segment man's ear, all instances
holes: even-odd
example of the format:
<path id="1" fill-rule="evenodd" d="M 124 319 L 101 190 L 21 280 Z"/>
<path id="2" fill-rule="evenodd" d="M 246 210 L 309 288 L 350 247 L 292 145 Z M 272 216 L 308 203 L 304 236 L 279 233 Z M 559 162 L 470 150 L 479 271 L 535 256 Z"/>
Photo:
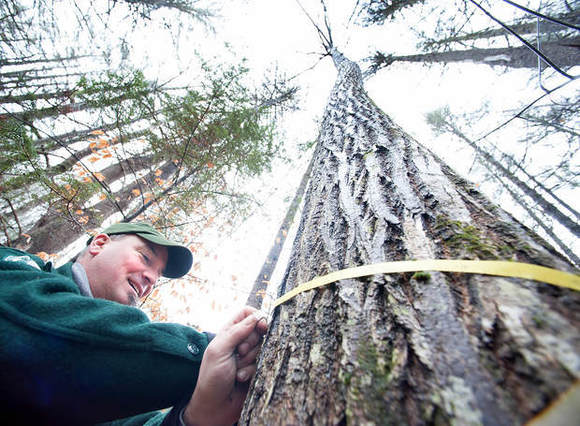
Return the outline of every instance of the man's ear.
<path id="1" fill-rule="evenodd" d="M 106 234 L 103 233 L 96 235 L 92 240 L 88 247 L 88 252 L 92 255 L 94 256 L 100 253 L 103 249 L 111 240 L 109 236 Z"/>

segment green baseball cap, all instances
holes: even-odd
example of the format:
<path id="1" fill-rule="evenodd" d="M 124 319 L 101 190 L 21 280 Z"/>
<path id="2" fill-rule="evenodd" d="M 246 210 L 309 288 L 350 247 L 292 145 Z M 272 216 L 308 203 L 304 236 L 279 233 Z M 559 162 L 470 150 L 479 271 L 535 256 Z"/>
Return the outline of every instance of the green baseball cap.
<path id="1" fill-rule="evenodd" d="M 193 259 L 191 251 L 186 247 L 177 243 L 167 239 L 157 230 L 150 225 L 145 223 L 122 223 L 112 224 L 101 232 L 108 235 L 129 234 L 134 234 L 148 241 L 167 248 L 168 252 L 168 259 L 166 267 L 162 275 L 169 278 L 178 278 L 188 273 L 192 265 Z M 93 236 L 87 241 L 87 245 L 91 243 Z"/>

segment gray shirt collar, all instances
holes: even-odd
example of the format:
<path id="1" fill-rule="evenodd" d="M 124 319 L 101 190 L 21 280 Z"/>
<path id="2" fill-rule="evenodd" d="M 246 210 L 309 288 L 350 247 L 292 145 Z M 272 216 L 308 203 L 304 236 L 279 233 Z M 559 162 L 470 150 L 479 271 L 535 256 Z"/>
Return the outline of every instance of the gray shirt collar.
<path id="1" fill-rule="evenodd" d="M 82 295 L 87 296 L 93 298 L 92 292 L 91 291 L 90 286 L 86 272 L 83 266 L 79 263 L 75 262 L 71 268 L 73 279 L 79 288 Z"/>

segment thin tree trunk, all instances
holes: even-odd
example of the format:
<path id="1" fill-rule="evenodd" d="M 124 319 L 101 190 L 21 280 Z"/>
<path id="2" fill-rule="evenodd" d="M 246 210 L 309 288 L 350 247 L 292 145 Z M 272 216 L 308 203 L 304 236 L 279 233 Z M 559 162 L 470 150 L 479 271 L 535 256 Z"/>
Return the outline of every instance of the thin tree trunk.
<path id="1" fill-rule="evenodd" d="M 449 130 L 454 134 L 459 137 L 478 153 L 489 166 L 494 168 L 500 172 L 504 177 L 510 181 L 542 208 L 546 214 L 552 217 L 559 222 L 575 236 L 580 237 L 580 225 L 564 214 L 553 204 L 548 201 L 539 193 L 525 182 L 520 179 L 493 157 L 492 155 L 485 151 L 478 145 L 467 137 L 452 123 L 447 122 L 446 124 Z M 524 169 L 520 165 L 519 169 Z"/>
<path id="2" fill-rule="evenodd" d="M 23 69 L 16 71 L 11 71 L 0 73 L 0 79 L 4 80 L 7 79 L 11 79 L 20 80 L 21 78 L 25 78 L 31 74 L 37 74 L 37 75 L 33 76 L 29 76 L 32 78 L 39 77 L 38 75 L 39 73 L 46 73 L 49 71 L 57 69 L 61 69 L 65 68 L 61 65 L 57 65 L 53 66 L 40 68 L 35 68 Z M 73 66 L 70 66 L 70 68 L 78 68 L 78 64 Z"/>
<path id="3" fill-rule="evenodd" d="M 580 214 L 578 211 L 563 200 L 552 190 L 548 188 L 534 176 L 532 176 L 529 172 L 510 156 L 504 153 L 503 153 L 502 157 L 506 158 L 511 163 L 536 185 L 536 187 L 540 188 L 547 194 L 559 203 L 563 207 L 571 213 L 578 219 L 580 219 Z"/>
<path id="4" fill-rule="evenodd" d="M 580 259 L 558 236 L 548 224 L 542 218 L 538 217 L 526 202 L 522 198 L 521 194 L 516 193 L 502 178 L 492 171 L 492 175 L 500 185 L 506 189 L 514 201 L 521 206 L 537 225 L 541 227 L 546 233 L 562 251 L 575 265 L 580 266 Z"/>
<path id="5" fill-rule="evenodd" d="M 378 275 L 346 280 L 300 294 L 276 310 L 259 357 L 258 369 L 239 424 L 458 424 L 511 425 L 524 423 L 573 384 L 580 376 L 579 295 L 571 291 L 532 281 L 466 274 L 433 272 L 429 274 Z M 302 283 L 332 271 L 379 262 L 429 258 L 510 259 L 539 264 L 563 270 L 573 270 L 572 266 L 538 237 L 476 191 L 472 185 L 455 175 L 441 160 L 410 137 L 381 112 L 365 93 L 359 68 L 336 51 L 331 50 L 339 75 L 322 120 L 319 143 L 301 221 L 280 292 L 284 293 Z"/>
<path id="6" fill-rule="evenodd" d="M 312 170 L 313 158 L 303 175 L 303 176 L 292 201 L 289 205 L 285 216 L 283 219 L 270 250 L 255 281 L 249 296 L 245 304 L 259 309 L 262 305 L 264 296 L 267 288 L 270 284 L 271 277 L 275 269 L 289 230 L 303 197 Z"/>
<path id="7" fill-rule="evenodd" d="M 89 74 L 86 72 L 78 72 L 74 73 L 58 74 L 52 75 L 36 76 L 32 76 L 13 79 L 2 82 L 2 86 L 6 86 L 10 84 L 16 85 L 12 88 L 28 87 L 28 85 L 24 85 L 22 84 L 31 81 L 41 80 L 48 79 L 53 79 L 53 80 L 61 78 L 68 78 L 72 76 L 83 76 Z"/>
<path id="8" fill-rule="evenodd" d="M 58 140 L 63 144 L 57 145 L 57 149 L 63 146 L 67 146 L 73 143 L 90 137 L 93 132 L 100 130 L 104 131 L 117 130 L 119 131 L 136 122 L 150 118 L 150 116 L 145 116 L 125 122 L 114 122 L 100 125 L 82 130 L 76 130 L 53 136 L 49 136 L 35 140 L 34 142 L 35 146 L 42 147 L 48 144 L 53 145 L 55 144 L 54 138 Z"/>
<path id="9" fill-rule="evenodd" d="M 137 156 L 113 164 L 100 172 L 106 182 L 112 183 L 121 178 L 147 168 L 151 166 L 151 162 L 153 155 Z M 38 209 L 40 208 L 38 200 L 32 199 L 18 206 L 18 210 L 14 213 L 18 215 L 14 217 L 23 217 L 34 218 L 38 217 Z M 35 222 L 27 224 L 28 229 L 34 230 L 36 223 L 42 223 L 46 220 L 42 214 Z M 48 170 L 47 175 L 52 178 L 56 174 L 50 173 L 56 171 L 54 170 Z M 48 194 L 49 189 L 41 188 L 44 190 L 40 195 L 44 196 Z M 78 153 L 79 157 L 83 153 L 82 151 Z M 76 158 L 70 158 L 75 160 L 73 164 L 77 162 Z M 29 191 L 37 188 L 31 187 Z M 50 214 L 49 211 L 44 214 Z"/>
<path id="10" fill-rule="evenodd" d="M 19 104 L 23 102 L 40 100 L 57 99 L 71 99 L 74 93 L 73 91 L 64 89 L 54 92 L 45 92 L 35 93 L 33 92 L 22 95 L 8 95 L 0 96 L 0 103 L 5 104 L 10 103 Z"/>
<path id="11" fill-rule="evenodd" d="M 373 58 L 373 69 L 377 70 L 385 67 L 395 62 L 416 62 L 439 63 L 462 62 L 472 62 L 486 64 L 491 66 L 496 65 L 505 66 L 513 68 L 538 68 L 538 58 L 531 50 L 524 46 L 518 47 L 460 50 L 402 56 L 393 56 L 377 53 Z M 542 44 L 542 52 L 560 67 L 570 67 L 580 64 L 580 37 L 573 39 L 549 42 Z"/>
<path id="12" fill-rule="evenodd" d="M 27 124 L 33 123 L 34 121 L 56 116 L 68 114 L 85 110 L 91 108 L 91 106 L 85 102 L 64 102 L 64 101 L 58 105 L 39 109 L 27 110 L 10 114 L 0 114 L 0 120 L 3 119 L 13 118 L 18 120 L 23 121 Z"/>
<path id="13" fill-rule="evenodd" d="M 0 66 L 18 66 L 27 64 L 42 63 L 48 63 L 57 62 L 61 63 L 66 61 L 70 61 L 77 60 L 83 58 L 96 57 L 100 55 L 75 55 L 69 57 L 59 58 L 55 58 L 45 59 L 47 58 L 33 59 L 0 59 Z"/>
<path id="14" fill-rule="evenodd" d="M 433 40 L 423 43 L 425 47 L 430 49 L 447 46 L 453 43 L 461 43 L 461 42 L 487 39 L 495 37 L 500 37 L 506 35 L 506 31 L 502 28 L 489 28 L 471 33 L 458 35 L 438 40 Z M 520 35 L 533 34 L 537 34 L 537 20 L 534 19 L 530 21 L 507 24 Z M 542 21 L 540 25 L 540 34 L 548 34 L 566 29 L 558 24 L 547 21 Z M 553 16 L 554 18 L 574 25 L 578 23 L 579 11 L 574 11 Z"/>
<path id="15" fill-rule="evenodd" d="M 83 209 L 83 215 L 88 216 L 88 221 L 82 226 L 73 219 L 74 211 L 63 212 L 50 209 L 28 232 L 32 237 L 31 244 L 28 250 L 33 253 L 43 251 L 50 253 L 57 253 L 66 247 L 84 234 L 85 230 L 98 228 L 106 218 L 117 212 L 119 207 L 125 212 L 134 198 L 132 191 L 138 189 L 143 192 L 141 188 L 155 185 L 154 181 L 156 177 L 167 180 L 175 173 L 176 167 L 173 162 L 169 161 L 159 168 L 163 172 L 157 177 L 153 170 L 145 176 L 127 185 L 112 195 L 118 199 L 116 204 L 108 199 L 99 202 L 92 207 Z M 15 245 L 21 241 L 14 241 Z M 81 216 L 77 214 L 76 219 Z"/>

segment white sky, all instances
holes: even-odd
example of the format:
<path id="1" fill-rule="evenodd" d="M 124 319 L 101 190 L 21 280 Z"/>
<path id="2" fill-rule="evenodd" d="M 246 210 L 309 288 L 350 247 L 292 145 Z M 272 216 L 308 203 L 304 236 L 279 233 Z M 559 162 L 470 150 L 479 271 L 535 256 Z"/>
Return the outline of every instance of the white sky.
<path id="1" fill-rule="evenodd" d="M 231 54 L 224 51 L 223 42 L 227 42 L 238 57 L 246 56 L 257 81 L 266 71 L 276 66 L 290 76 L 302 73 L 294 80 L 300 87 L 301 110 L 287 116 L 281 127 L 287 154 L 296 160 L 290 164 L 277 161 L 273 166 L 273 171 L 254 181 L 249 187 L 264 204 L 232 235 L 222 235 L 215 229 L 208 231 L 203 240 L 208 256 L 197 257 L 202 266 L 194 275 L 208 281 L 206 288 L 176 283 L 179 295 L 176 299 L 167 295 L 169 320 L 199 325 L 204 330 L 215 331 L 243 304 L 265 257 L 309 159 L 309 153 L 298 153 L 297 146 L 315 138 L 318 130 L 318 120 L 321 116 L 336 75 L 331 59 L 326 58 L 312 70 L 304 71 L 317 62 L 321 47 L 313 27 L 294 0 L 239 0 L 227 2 L 221 11 L 222 17 L 213 21 L 216 29 L 216 35 L 207 34 L 201 27 L 185 28 L 181 33 L 177 60 L 170 33 L 156 29 L 156 24 L 163 16 L 171 22 L 175 15 L 161 11 L 153 14 L 154 21 L 141 25 L 132 42 L 131 54 L 145 69 L 147 77 L 171 77 L 183 70 L 186 76 L 196 69 L 193 53 L 197 51 L 206 59 L 214 56 L 226 62 Z M 528 70 L 513 70 L 504 74 L 501 69 L 478 64 L 452 64 L 444 68 L 438 65 L 427 67 L 420 64 L 397 63 L 368 80 L 366 87 L 372 99 L 411 135 L 443 157 L 458 172 L 466 174 L 473 158 L 448 137 L 434 137 L 424 120 L 424 114 L 448 104 L 454 113 L 476 111 L 485 100 L 489 102 L 491 111 L 479 128 L 469 129 L 476 136 L 496 126 L 506 109 L 518 109 L 539 94 L 538 89 L 530 89 Z M 405 21 L 377 27 L 363 28 L 352 23 L 346 25 L 356 0 L 327 1 L 335 46 L 353 60 L 359 61 L 379 48 L 388 52 L 407 54 L 414 53 L 416 40 L 409 28 L 428 25 L 430 17 L 419 14 Z M 303 0 L 303 5 L 318 23 L 322 25 L 319 0 Z M 511 9 L 493 9 L 500 13 L 512 13 Z M 286 252 L 293 242 L 290 234 L 286 244 Z M 477 182 L 480 177 L 471 174 L 470 180 Z M 476 17 L 487 26 L 486 17 Z M 548 86 L 552 87 L 557 83 L 555 78 Z M 279 284 L 273 278 L 271 288 Z"/>

